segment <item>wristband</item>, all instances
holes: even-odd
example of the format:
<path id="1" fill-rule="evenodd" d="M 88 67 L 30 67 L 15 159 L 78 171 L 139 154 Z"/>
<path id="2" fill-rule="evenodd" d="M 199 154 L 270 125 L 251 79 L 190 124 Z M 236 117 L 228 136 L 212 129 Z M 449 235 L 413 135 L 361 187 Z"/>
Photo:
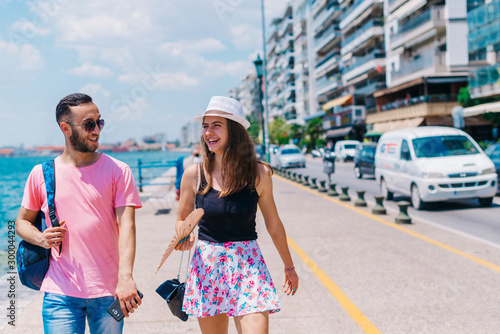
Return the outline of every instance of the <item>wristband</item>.
<path id="1" fill-rule="evenodd" d="M 296 268 L 294 267 L 290 268 L 286 269 L 285 267 L 284 272 L 288 272 L 293 270 Z"/>

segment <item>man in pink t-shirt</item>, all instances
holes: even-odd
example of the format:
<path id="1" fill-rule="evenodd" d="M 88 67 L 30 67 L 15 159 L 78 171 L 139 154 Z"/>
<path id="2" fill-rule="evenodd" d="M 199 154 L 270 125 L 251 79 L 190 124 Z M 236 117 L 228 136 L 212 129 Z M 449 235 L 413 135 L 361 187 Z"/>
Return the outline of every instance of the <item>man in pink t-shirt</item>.
<path id="1" fill-rule="evenodd" d="M 141 302 L 132 274 L 136 247 L 135 224 L 135 209 L 142 205 L 129 167 L 122 162 L 97 152 L 99 135 L 104 123 L 98 109 L 89 95 L 76 93 L 61 99 L 56 109 L 56 119 L 65 137 L 65 148 L 63 154 L 55 159 L 55 209 L 61 226 L 53 228 L 50 223 L 44 179 L 41 165 L 35 166 L 28 179 L 25 189 L 21 208 L 16 223 L 16 233 L 28 242 L 51 250 L 51 263 L 40 290 L 45 292 L 43 306 L 43 321 L 45 333 L 84 333 L 86 318 L 92 333 L 122 333 L 123 321 L 117 322 L 107 313 L 107 309 L 117 297 L 127 318 Z M 41 233 L 33 224 L 39 210 L 44 210 L 48 228 Z M 63 252 L 59 253 L 61 243 Z"/>

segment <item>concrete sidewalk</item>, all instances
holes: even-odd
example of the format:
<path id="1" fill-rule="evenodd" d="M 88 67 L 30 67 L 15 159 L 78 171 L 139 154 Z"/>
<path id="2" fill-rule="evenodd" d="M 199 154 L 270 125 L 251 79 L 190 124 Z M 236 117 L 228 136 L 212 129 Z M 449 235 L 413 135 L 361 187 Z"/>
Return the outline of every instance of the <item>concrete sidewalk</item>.
<path id="1" fill-rule="evenodd" d="M 281 287 L 284 277 L 282 263 L 266 230 L 262 217 L 258 214 L 259 243 L 279 293 L 282 305 L 282 311 L 270 316 L 270 333 L 284 334 L 307 333 L 454 333 L 496 333 L 500 332 L 499 307 L 500 266 L 500 249 L 417 221 L 413 225 L 403 226 L 392 224 L 394 216 L 375 217 L 370 214 L 372 208 L 360 209 L 354 208 L 352 202 L 344 204 L 277 176 L 274 180 L 274 194 L 279 213 L 293 245 L 292 255 L 301 281 L 297 295 L 292 297 L 284 294 Z M 143 305 L 126 321 L 124 333 L 200 333 L 196 319 L 190 319 L 185 323 L 172 316 L 165 302 L 154 291 L 164 280 L 176 277 L 180 256 L 180 252 L 174 252 L 157 275 L 154 272 L 174 231 L 176 208 L 166 215 L 155 215 L 156 208 L 146 202 L 136 215 L 137 227 L 137 252 L 134 274 L 138 287 L 144 294 Z M 42 333 L 41 304 L 42 297 L 40 293 L 17 317 L 15 330 L 9 326 L 1 333 Z M 234 326 L 230 321 L 230 333 L 236 333 Z"/>

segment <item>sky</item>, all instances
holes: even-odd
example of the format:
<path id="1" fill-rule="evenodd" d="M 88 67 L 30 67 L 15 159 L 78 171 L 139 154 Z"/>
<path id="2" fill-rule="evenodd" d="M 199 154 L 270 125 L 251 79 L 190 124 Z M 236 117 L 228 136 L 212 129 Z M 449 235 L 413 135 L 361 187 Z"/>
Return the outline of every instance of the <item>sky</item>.
<path id="1" fill-rule="evenodd" d="M 92 0 L 81 1 L 73 0 L 0 0 L 0 122 L 3 126 L 0 132 L 0 147 L 12 146 L 63 145 L 64 139 L 55 120 L 55 108 L 60 99 L 69 94 L 79 92 L 90 94 L 106 122 L 100 138 L 101 143 L 117 143 L 131 138 L 139 140 L 144 136 L 165 133 L 169 142 L 179 138 L 181 128 L 195 116 L 203 113 L 212 95 L 227 95 L 228 90 L 237 86 L 241 78 L 254 68 L 253 61 L 258 53 L 262 53 L 262 26 L 260 0 L 116 0 L 112 1 Z M 265 0 L 266 26 L 284 10 L 284 0 Z"/>

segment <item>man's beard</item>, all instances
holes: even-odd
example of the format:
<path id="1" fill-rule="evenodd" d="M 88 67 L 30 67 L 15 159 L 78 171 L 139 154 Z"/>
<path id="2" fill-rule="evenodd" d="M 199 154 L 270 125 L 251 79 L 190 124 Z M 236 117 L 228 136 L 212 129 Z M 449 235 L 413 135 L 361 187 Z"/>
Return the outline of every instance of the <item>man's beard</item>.
<path id="1" fill-rule="evenodd" d="M 83 138 L 79 135 L 77 131 L 73 131 L 70 137 L 70 142 L 74 149 L 77 151 L 84 153 L 91 153 L 97 151 L 97 146 L 96 148 L 90 147 L 88 143 L 85 142 Z"/>

